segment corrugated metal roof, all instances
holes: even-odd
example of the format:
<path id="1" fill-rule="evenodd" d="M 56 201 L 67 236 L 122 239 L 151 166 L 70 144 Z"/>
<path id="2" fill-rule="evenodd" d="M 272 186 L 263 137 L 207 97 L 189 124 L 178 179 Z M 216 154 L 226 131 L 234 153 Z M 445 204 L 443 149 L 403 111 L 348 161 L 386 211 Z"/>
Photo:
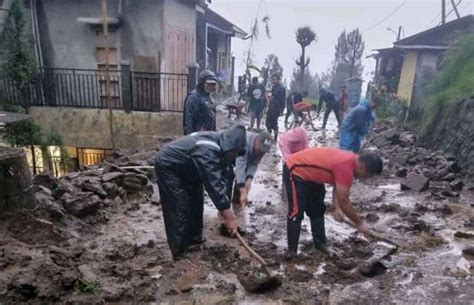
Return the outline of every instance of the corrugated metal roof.
<path id="1" fill-rule="evenodd" d="M 216 12 L 209 8 L 206 8 L 205 14 L 205 18 L 206 22 L 211 24 L 212 25 L 213 25 L 216 30 L 220 30 L 225 33 L 231 33 L 237 37 L 239 38 L 243 38 L 248 35 L 247 34 L 246 32 Z"/>
<path id="2" fill-rule="evenodd" d="M 3 127 L 8 124 L 22 121 L 31 119 L 31 116 L 27 114 L 16 113 L 10 112 L 0 111 L 0 127 Z"/>
<path id="3" fill-rule="evenodd" d="M 395 42 L 394 43 L 395 46 L 400 45 L 405 45 L 424 44 L 419 41 L 429 37 L 433 37 L 430 35 L 437 35 L 441 32 L 446 30 L 451 31 L 454 29 L 458 29 L 462 30 L 466 27 L 470 25 L 474 24 L 474 15 L 470 14 L 461 18 L 453 20 L 444 24 L 434 27 L 422 32 L 418 33 Z"/>

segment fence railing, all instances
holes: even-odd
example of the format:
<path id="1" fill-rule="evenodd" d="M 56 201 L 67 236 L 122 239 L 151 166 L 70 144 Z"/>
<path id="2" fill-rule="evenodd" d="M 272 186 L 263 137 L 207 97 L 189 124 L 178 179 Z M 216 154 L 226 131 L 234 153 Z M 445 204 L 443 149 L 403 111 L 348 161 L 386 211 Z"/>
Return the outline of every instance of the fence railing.
<path id="1" fill-rule="evenodd" d="M 129 69 L 117 70 L 109 70 L 110 84 L 107 91 L 105 71 L 101 70 L 85 69 L 41 68 L 29 84 L 20 85 L 10 79 L 0 78 L 0 97 L 8 102 L 26 107 L 33 106 L 50 106 L 84 108 L 108 108 L 108 100 L 110 100 L 113 109 L 118 109 L 159 112 L 161 111 L 182 112 L 184 100 L 189 88 L 193 87 L 189 82 L 188 74 L 137 72 Z"/>
<path id="2" fill-rule="evenodd" d="M 161 73 L 132 72 L 132 78 L 133 82 L 132 87 L 133 99 L 133 109 L 145 111 L 166 111 L 179 112 L 183 111 L 183 103 L 187 93 L 187 74 Z"/>

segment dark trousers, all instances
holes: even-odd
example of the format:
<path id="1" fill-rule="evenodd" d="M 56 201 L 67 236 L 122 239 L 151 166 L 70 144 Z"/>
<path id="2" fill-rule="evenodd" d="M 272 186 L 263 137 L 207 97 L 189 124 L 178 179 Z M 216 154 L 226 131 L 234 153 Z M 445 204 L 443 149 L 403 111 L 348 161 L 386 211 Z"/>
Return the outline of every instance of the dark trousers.
<path id="1" fill-rule="evenodd" d="M 334 112 L 335 115 L 338 123 L 338 127 L 339 125 L 340 127 L 341 121 L 340 111 L 338 106 L 332 107 L 327 106 L 326 110 L 324 114 L 323 123 L 322 128 L 325 129 L 327 124 L 328 118 L 331 112 Z"/>
<path id="2" fill-rule="evenodd" d="M 157 179 L 167 239 L 171 251 L 174 257 L 184 256 L 189 246 L 202 240 L 203 224 L 203 216 L 204 200 L 203 185 L 198 182 L 185 182 L 184 178 L 179 176 L 174 170 L 161 165 L 158 161 L 155 164 L 155 172 Z"/>
<path id="3" fill-rule="evenodd" d="M 301 225 L 305 213 L 310 219 L 314 244 L 325 244 L 326 240 L 324 222 L 324 215 L 326 208 L 324 203 L 325 193 L 325 186 L 322 184 L 306 181 L 296 176 L 292 175 L 286 165 L 284 165 L 283 172 L 283 180 L 286 190 L 288 205 L 287 234 L 288 240 L 288 250 L 292 252 L 296 253 L 300 235 Z"/>

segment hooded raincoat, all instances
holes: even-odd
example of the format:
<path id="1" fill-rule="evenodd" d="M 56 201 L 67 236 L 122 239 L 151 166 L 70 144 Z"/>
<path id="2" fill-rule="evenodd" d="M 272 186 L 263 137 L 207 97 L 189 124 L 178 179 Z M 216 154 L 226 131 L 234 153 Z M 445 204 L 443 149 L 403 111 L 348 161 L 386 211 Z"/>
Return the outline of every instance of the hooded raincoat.
<path id="1" fill-rule="evenodd" d="M 230 208 L 230 200 L 226 194 L 225 172 L 229 165 L 226 156 L 229 151 L 238 151 L 241 155 L 245 154 L 246 144 L 246 132 L 244 126 L 237 126 L 225 131 L 219 132 L 197 132 L 180 138 L 168 144 L 158 152 L 155 162 L 155 173 L 157 178 L 167 237 L 170 248 L 174 256 L 179 256 L 186 252 L 188 246 L 202 239 L 203 215 L 203 185 L 217 209 L 221 211 Z"/>
<path id="2" fill-rule="evenodd" d="M 354 152 L 358 153 L 361 147 L 361 142 L 364 137 L 368 134 L 369 127 L 374 118 L 372 111 L 369 106 L 367 100 L 363 100 L 359 105 L 354 108 L 348 113 L 343 122 L 340 129 L 340 148 Z"/>

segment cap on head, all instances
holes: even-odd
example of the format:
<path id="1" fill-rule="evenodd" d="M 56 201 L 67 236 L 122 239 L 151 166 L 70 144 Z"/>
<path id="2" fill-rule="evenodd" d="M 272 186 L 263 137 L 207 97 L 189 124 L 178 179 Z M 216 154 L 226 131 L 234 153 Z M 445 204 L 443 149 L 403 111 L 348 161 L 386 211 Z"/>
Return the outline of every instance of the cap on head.
<path id="1" fill-rule="evenodd" d="M 280 74 L 276 73 L 274 73 L 271 75 L 271 79 L 277 78 L 276 79 L 280 80 L 281 76 L 280 78 Z"/>
<path id="2" fill-rule="evenodd" d="M 217 80 L 216 76 L 212 71 L 208 70 L 204 70 L 199 74 L 198 83 L 208 83 L 217 84 Z"/>
<path id="3" fill-rule="evenodd" d="M 370 152 L 361 152 L 358 157 L 360 161 L 360 162 L 364 163 L 368 175 L 377 175 L 382 173 L 383 167 L 383 162 L 382 158 L 378 154 Z"/>

